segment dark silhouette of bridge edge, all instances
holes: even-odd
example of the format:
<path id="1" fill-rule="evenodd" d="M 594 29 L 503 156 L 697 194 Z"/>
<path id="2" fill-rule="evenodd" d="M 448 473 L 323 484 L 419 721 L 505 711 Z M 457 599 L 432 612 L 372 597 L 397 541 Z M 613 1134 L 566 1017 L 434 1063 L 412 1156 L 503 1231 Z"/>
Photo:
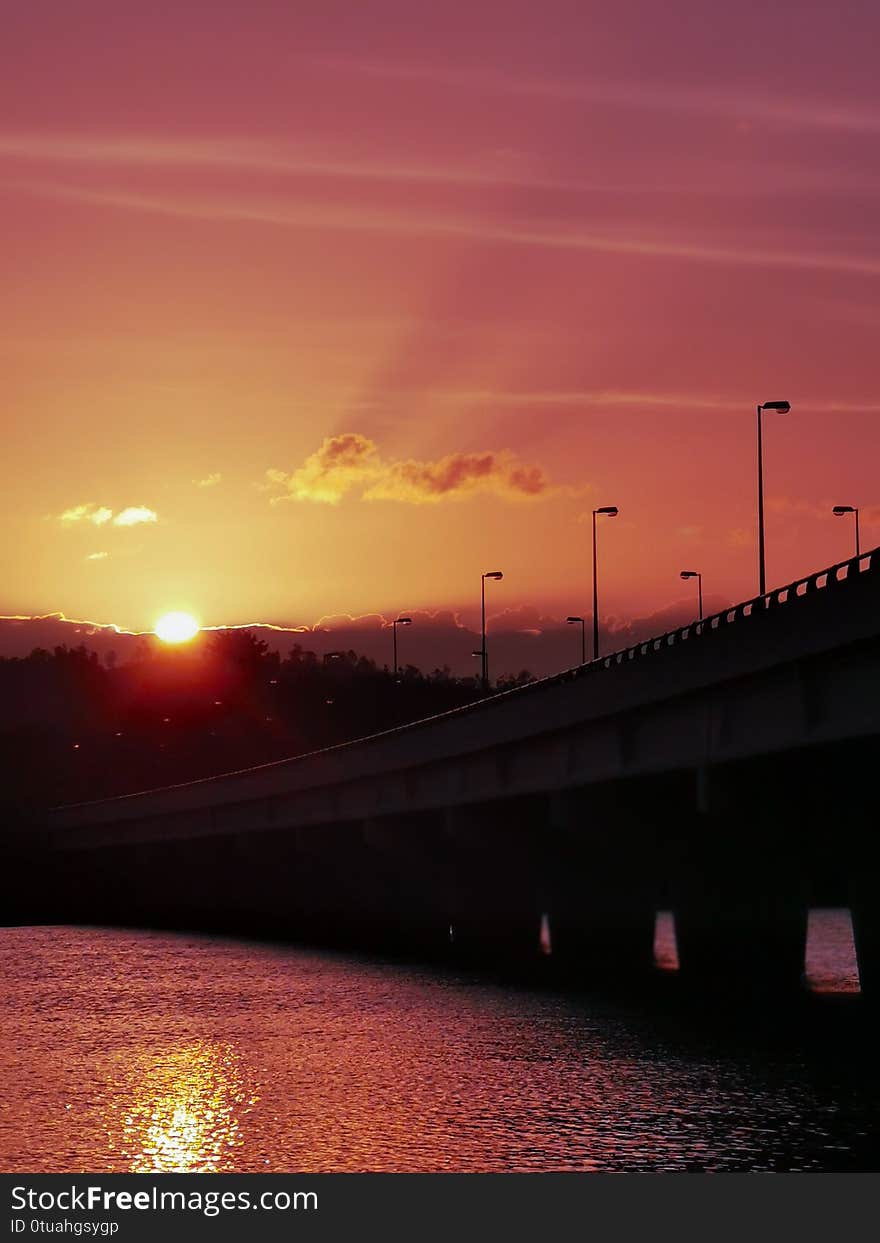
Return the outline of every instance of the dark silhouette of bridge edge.
<path id="1" fill-rule="evenodd" d="M 537 955 L 541 914 L 549 915 L 554 962 L 584 979 L 649 970 L 655 909 L 668 903 L 675 911 L 682 975 L 701 987 L 797 988 L 802 975 L 807 908 L 826 887 L 852 908 L 864 992 L 878 989 L 878 877 L 876 769 L 880 731 L 880 550 L 876 549 L 674 631 L 471 706 L 319 752 L 164 789 L 54 810 L 45 837 L 56 870 L 45 901 L 63 919 L 265 931 L 337 945 L 495 961 L 527 961 Z"/>

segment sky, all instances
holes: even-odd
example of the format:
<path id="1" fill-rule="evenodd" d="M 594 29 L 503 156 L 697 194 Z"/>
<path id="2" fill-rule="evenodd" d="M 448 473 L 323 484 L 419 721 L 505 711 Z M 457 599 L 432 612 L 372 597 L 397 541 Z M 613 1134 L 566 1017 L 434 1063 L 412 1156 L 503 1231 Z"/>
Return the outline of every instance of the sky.
<path id="1" fill-rule="evenodd" d="M 780 584 L 851 554 L 852 523 L 830 516 L 832 504 L 861 504 L 864 546 L 880 545 L 880 392 L 876 367 L 880 306 L 880 88 L 875 66 L 880 13 L 873 2 L 757 4 L 491 0 L 198 3 L 32 0 L 5 13 L 0 102 L 0 355 L 4 434 L 0 473 L 0 614 L 58 613 L 141 631 L 170 609 L 188 609 L 207 626 L 259 622 L 311 626 L 331 618 L 449 610 L 476 625 L 482 571 L 503 570 L 488 594 L 493 626 L 590 611 L 590 510 L 618 504 L 621 516 L 600 524 L 600 614 L 606 622 L 650 615 L 691 600 L 679 570 L 698 568 L 717 607 L 756 593 L 755 403 L 787 398 L 791 416 L 765 415 L 768 580 Z"/>

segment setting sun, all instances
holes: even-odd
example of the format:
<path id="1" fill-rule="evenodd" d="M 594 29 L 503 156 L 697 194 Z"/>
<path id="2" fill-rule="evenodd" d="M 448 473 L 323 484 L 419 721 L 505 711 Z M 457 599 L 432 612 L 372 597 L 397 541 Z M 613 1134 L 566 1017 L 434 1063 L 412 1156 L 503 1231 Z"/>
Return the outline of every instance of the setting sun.
<path id="1" fill-rule="evenodd" d="M 161 617 L 156 623 L 155 632 L 158 638 L 167 643 L 179 643 L 189 641 L 198 633 L 200 623 L 191 615 L 184 612 L 169 612 Z"/>

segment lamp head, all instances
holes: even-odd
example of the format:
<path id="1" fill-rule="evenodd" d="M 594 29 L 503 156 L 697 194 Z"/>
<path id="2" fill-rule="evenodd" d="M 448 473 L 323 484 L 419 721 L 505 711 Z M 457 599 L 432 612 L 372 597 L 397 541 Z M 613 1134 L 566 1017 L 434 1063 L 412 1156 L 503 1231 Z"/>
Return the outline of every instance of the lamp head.
<path id="1" fill-rule="evenodd" d="M 617 506 L 605 506 L 599 508 L 594 511 L 597 515 L 605 515 L 610 517 L 614 517 L 618 516 L 619 510 Z"/>
<path id="2" fill-rule="evenodd" d="M 791 406 L 789 401 L 770 401 L 761 404 L 761 409 L 766 410 L 771 410 L 781 414 L 786 414 L 790 412 Z"/>
<path id="3" fill-rule="evenodd" d="M 494 572 L 488 572 L 483 575 L 483 579 L 500 580 L 503 578 L 503 572 L 496 571 Z"/>
<path id="4" fill-rule="evenodd" d="M 482 649 L 477 649 L 472 651 L 472 657 L 478 657 L 482 658 L 484 654 Z"/>
<path id="5" fill-rule="evenodd" d="M 835 505 L 832 511 L 835 516 L 841 516 L 855 512 L 855 507 L 846 505 Z"/>
<path id="6" fill-rule="evenodd" d="M 412 624 L 412 619 L 409 617 L 400 617 L 396 619 L 395 624 L 400 625 L 406 626 Z"/>
<path id="7" fill-rule="evenodd" d="M 686 580 L 694 578 L 699 576 L 699 572 L 695 571 L 682 571 L 680 575 L 681 579 Z"/>
<path id="8" fill-rule="evenodd" d="M 583 623 L 583 618 L 579 616 L 570 616 L 566 618 L 567 624 L 579 624 Z"/>

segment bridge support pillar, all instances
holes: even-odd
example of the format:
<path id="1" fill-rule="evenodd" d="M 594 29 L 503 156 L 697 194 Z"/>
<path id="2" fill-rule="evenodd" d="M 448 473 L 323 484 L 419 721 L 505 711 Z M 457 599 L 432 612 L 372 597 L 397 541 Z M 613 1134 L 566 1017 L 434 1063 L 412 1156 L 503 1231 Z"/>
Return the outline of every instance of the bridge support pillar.
<path id="1" fill-rule="evenodd" d="M 385 951 L 396 955 L 435 958 L 448 954 L 449 902 L 451 861 L 444 830 L 444 815 L 440 811 L 418 813 L 368 819 L 363 828 L 365 842 L 374 855 L 385 879 L 383 921 Z"/>
<path id="2" fill-rule="evenodd" d="M 297 930 L 310 941 L 342 947 L 384 951 L 393 941 L 393 886 L 382 854 L 370 848 L 363 821 L 354 821 L 296 829 L 295 886 L 292 902 Z"/>
<path id="3" fill-rule="evenodd" d="M 444 830 L 451 863 L 447 884 L 448 916 L 447 934 L 452 954 L 467 961 L 524 966 L 539 960 L 541 914 L 537 876 L 538 836 L 532 800 L 526 799 L 452 808 L 446 810 Z"/>
<path id="4" fill-rule="evenodd" d="M 860 986 L 863 996 L 873 1004 L 880 1004 L 880 844 L 877 840 L 877 828 L 859 816 L 857 838 L 849 850 L 850 862 L 849 896 L 854 939 L 858 963 Z"/>
<path id="5" fill-rule="evenodd" d="M 858 964 L 860 987 L 863 996 L 876 1006 L 880 1000 L 880 886 L 875 879 L 874 893 L 869 893 L 865 884 L 860 886 L 861 892 L 851 907 L 852 924 Z"/>
<path id="6" fill-rule="evenodd" d="M 549 917 L 553 965 L 557 971 L 583 981 L 624 979 L 649 973 L 653 966 L 653 946 L 657 901 L 656 840 L 652 820 L 623 798 L 607 791 L 557 793 L 546 800 L 542 830 L 544 907 Z"/>
<path id="7" fill-rule="evenodd" d="M 775 820 L 766 816 L 696 815 L 679 838 L 673 860 L 672 889 L 681 980 L 717 994 L 789 993 L 803 987 L 809 896 L 808 878 L 783 816 Z"/>

